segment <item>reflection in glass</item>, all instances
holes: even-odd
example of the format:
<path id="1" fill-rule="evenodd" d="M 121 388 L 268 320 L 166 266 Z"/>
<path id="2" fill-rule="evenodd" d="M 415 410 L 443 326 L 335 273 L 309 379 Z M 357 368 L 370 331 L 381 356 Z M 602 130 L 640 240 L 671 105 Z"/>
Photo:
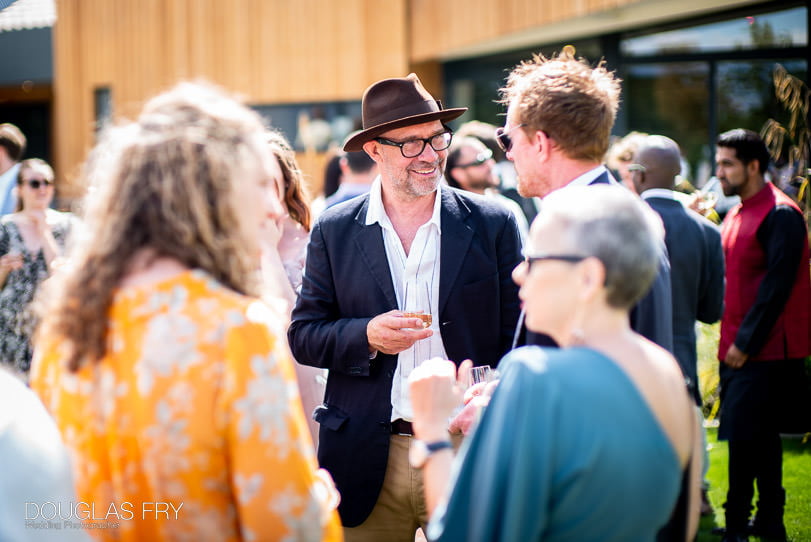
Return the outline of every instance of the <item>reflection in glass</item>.
<path id="1" fill-rule="evenodd" d="M 678 142 L 688 163 L 688 180 L 699 188 L 712 175 L 714 147 L 710 139 L 716 134 L 735 128 L 745 128 L 760 132 L 769 117 L 785 125 L 789 119 L 786 110 L 777 102 L 773 82 L 774 67 L 779 63 L 790 73 L 802 80 L 808 80 L 808 69 L 805 60 L 792 59 L 754 60 L 715 61 L 715 79 L 710 81 L 711 62 L 678 62 L 658 64 L 632 64 L 627 66 L 624 76 L 624 106 L 627 112 L 628 129 L 665 135 Z M 715 120 L 711 121 L 710 110 L 715 110 Z M 711 83 L 715 91 L 710 95 Z"/>
<path id="2" fill-rule="evenodd" d="M 759 132 L 769 117 L 785 124 L 788 120 L 786 111 L 779 104 L 775 96 L 773 81 L 773 74 L 776 63 L 780 63 L 788 72 L 802 80 L 807 80 L 807 69 L 805 61 L 795 60 L 768 60 L 764 61 L 749 60 L 719 62 L 717 66 L 718 126 L 718 133 L 735 128 L 746 128 Z"/>
<path id="3" fill-rule="evenodd" d="M 267 105 L 254 105 L 253 108 L 271 125 L 285 135 L 286 139 L 292 143 L 297 151 L 312 150 L 323 151 L 331 145 L 337 145 L 343 141 L 348 134 L 361 119 L 361 101 L 336 101 L 334 102 L 317 102 Z"/>
<path id="4" fill-rule="evenodd" d="M 730 20 L 640 36 L 623 40 L 621 50 L 624 55 L 633 57 L 668 54 L 734 51 L 773 48 L 801 47 L 808 44 L 807 7 L 798 7 L 787 10 L 749 16 L 740 16 Z"/>
<path id="5" fill-rule="evenodd" d="M 625 74 L 623 88 L 625 95 L 624 105 L 628 114 L 628 124 L 630 129 L 649 133 L 666 135 L 677 141 L 688 163 L 689 170 L 688 179 L 694 183 L 697 179 L 700 185 L 707 178 L 706 165 L 699 174 L 698 167 L 700 163 L 706 163 L 705 150 L 709 125 L 709 65 L 704 62 L 685 62 L 679 63 L 629 65 Z M 699 179 L 698 174 L 705 178 Z"/>

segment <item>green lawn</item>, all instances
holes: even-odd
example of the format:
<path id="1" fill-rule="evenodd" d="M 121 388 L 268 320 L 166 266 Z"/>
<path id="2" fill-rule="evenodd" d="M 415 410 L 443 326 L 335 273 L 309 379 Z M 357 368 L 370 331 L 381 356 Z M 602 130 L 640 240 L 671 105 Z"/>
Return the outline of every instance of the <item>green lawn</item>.
<path id="1" fill-rule="evenodd" d="M 794 542 L 811 542 L 811 438 L 793 437 L 783 437 L 784 456 L 783 473 L 783 482 L 787 495 L 786 511 L 784 517 L 789 539 Z M 714 526 L 724 526 L 723 504 L 725 500 L 727 488 L 727 449 L 726 442 L 717 442 L 715 428 L 708 428 L 708 442 L 710 461 L 708 476 L 710 484 L 709 496 L 715 512 L 715 516 L 702 518 L 698 538 L 698 542 L 719 542 L 720 538 L 709 533 Z M 752 537 L 753 542 L 760 539 Z"/>
<path id="2" fill-rule="evenodd" d="M 811 434 L 804 437 L 784 437 L 783 485 L 787 493 L 787 500 L 784 518 L 789 538 L 793 542 L 811 542 Z M 708 477 L 710 484 L 709 496 L 715 512 L 715 516 L 702 518 L 698 536 L 698 542 L 720 542 L 720 537 L 710 534 L 712 527 L 724 525 L 724 515 L 723 504 L 725 500 L 727 488 L 727 449 L 726 442 L 717 442 L 717 430 L 711 426 L 708 430 L 708 443 L 710 462 Z M 718 366 L 717 355 L 718 324 L 712 326 L 700 325 L 698 337 L 698 371 L 704 404 L 705 416 L 711 421 L 717 419 L 718 399 Z M 749 539 L 754 542 L 760 539 L 753 537 Z"/>

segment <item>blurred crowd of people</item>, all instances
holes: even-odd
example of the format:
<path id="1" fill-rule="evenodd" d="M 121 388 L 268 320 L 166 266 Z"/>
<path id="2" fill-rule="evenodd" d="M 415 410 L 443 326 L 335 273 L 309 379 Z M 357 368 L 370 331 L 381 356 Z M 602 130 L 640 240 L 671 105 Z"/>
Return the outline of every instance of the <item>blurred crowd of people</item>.
<path id="1" fill-rule="evenodd" d="M 663 135 L 637 133 L 612 141 L 622 82 L 601 63 L 591 66 L 568 48 L 550 58 L 534 56 L 513 69 L 499 95 L 506 112 L 504 127 L 469 120 L 450 128 L 468 109 L 441 107 L 415 74 L 375 82 L 363 93 L 363 122 L 327 163 L 323 193 L 312 199 L 289 140 L 221 88 L 185 82 L 148 100 L 137 119 L 107 129 L 86 165 L 87 196 L 77 214 L 52 209 L 58 180 L 45 160 L 25 157 L 26 138 L 15 125 L 0 124 L 0 391 L 0 455 L 13 472 L 0 478 L 0 540 L 176 540 L 521 541 L 694 540 L 700 513 L 712 513 L 706 494 L 707 453 L 697 369 L 696 322 L 720 322 L 721 438 L 729 441 L 729 480 L 722 540 L 732 542 L 754 535 L 784 541 L 781 431 L 809 430 L 803 359 L 811 354 L 811 284 L 807 229 L 800 206 L 768 180 L 769 154 L 759 134 L 738 128 L 717 138 L 714 181 L 698 190 L 684 183 L 684 159 L 677 142 Z"/>

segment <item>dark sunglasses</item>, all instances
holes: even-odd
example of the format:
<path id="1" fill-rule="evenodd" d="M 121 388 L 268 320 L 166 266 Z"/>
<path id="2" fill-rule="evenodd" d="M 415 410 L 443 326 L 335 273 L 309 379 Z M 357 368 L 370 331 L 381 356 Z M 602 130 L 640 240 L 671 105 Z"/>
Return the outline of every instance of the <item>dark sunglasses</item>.
<path id="1" fill-rule="evenodd" d="M 34 179 L 24 182 L 24 184 L 28 184 L 29 187 L 35 190 L 39 189 L 41 186 L 50 187 L 54 184 L 51 181 L 45 180 Z"/>
<path id="2" fill-rule="evenodd" d="M 504 152 L 509 152 L 512 146 L 512 142 L 511 138 L 508 134 L 514 130 L 522 127 L 526 126 L 526 123 L 521 123 L 505 131 L 503 127 L 497 128 L 495 132 L 496 139 L 499 146 Z"/>
<path id="3" fill-rule="evenodd" d="M 485 163 L 493 157 L 493 153 L 489 149 L 482 152 L 477 155 L 475 160 L 471 162 L 464 164 L 459 164 L 453 167 L 463 168 L 467 168 L 472 167 L 479 166 Z"/>

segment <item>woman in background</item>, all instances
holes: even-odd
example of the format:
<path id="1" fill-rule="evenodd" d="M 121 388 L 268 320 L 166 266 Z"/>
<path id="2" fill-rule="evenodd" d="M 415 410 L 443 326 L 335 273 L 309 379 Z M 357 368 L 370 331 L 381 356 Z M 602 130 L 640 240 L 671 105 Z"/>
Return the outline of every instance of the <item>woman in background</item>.
<path id="1" fill-rule="evenodd" d="M 632 131 L 623 137 L 614 141 L 608 150 L 606 160 L 608 167 L 615 171 L 619 177 L 620 182 L 628 189 L 636 194 L 636 189 L 632 179 L 632 173 L 629 168 L 633 161 L 634 154 L 636 150 L 648 134 L 636 131 Z"/>
<path id="2" fill-rule="evenodd" d="M 263 269 L 270 272 L 266 286 L 271 289 L 273 294 L 283 298 L 288 302 L 287 312 L 291 311 L 296 299 L 296 292 L 301 284 L 311 223 L 311 214 L 309 206 L 309 199 L 303 184 L 303 175 L 297 163 L 295 153 L 281 133 L 270 129 L 266 134 L 266 140 L 272 156 L 269 163 L 274 189 L 281 195 L 282 215 L 270 225 L 275 226 L 268 234 L 264 240 L 268 247 L 275 247 L 276 251 L 271 250 L 263 252 Z M 280 284 L 274 280 L 282 278 L 277 272 L 279 268 L 283 269 L 287 282 Z"/>
<path id="3" fill-rule="evenodd" d="M 341 540 L 333 487 L 324 471 L 318 471 L 294 384 L 294 372 L 284 336 L 283 322 L 254 297 L 259 294 L 260 239 L 270 218 L 280 218 L 279 194 L 274 190 L 261 120 L 256 114 L 210 86 L 183 84 L 149 101 L 136 123 L 111 130 L 109 148 L 95 154 L 96 184 L 89 192 L 86 235 L 78 241 L 71 261 L 49 281 L 32 373 L 32 385 L 56 420 L 72 454 L 79 501 L 96 506 L 91 533 L 99 539 L 136 541 L 185 540 Z M 105 528 L 111 503 L 117 506 L 116 528 Z"/>
<path id="4" fill-rule="evenodd" d="M 46 279 L 61 259 L 73 221 L 72 214 L 59 212 L 49 208 L 54 198 L 54 171 L 43 159 L 26 159 L 21 163 L 17 183 L 17 212 L 3 217 L 0 221 L 0 314 L 0 362 L 25 376 L 28 372 L 32 355 L 30 337 L 34 327 L 34 319 L 29 306 L 41 282 Z"/>
<path id="5" fill-rule="evenodd" d="M 302 279 L 311 224 L 311 213 L 309 207 L 309 199 L 303 184 L 303 176 L 296 159 L 295 153 L 283 135 L 275 131 L 268 131 L 266 139 L 272 154 L 270 162 L 271 176 L 282 199 L 283 214 L 279 219 L 268 224 L 265 240 L 267 250 L 263 250 L 263 260 L 262 265 L 265 287 L 272 296 L 286 300 L 285 318 L 289 319 Z M 319 426 L 312 418 L 313 411 L 323 400 L 326 378 L 326 370 L 294 363 L 302 403 L 313 443 L 317 448 Z"/>

